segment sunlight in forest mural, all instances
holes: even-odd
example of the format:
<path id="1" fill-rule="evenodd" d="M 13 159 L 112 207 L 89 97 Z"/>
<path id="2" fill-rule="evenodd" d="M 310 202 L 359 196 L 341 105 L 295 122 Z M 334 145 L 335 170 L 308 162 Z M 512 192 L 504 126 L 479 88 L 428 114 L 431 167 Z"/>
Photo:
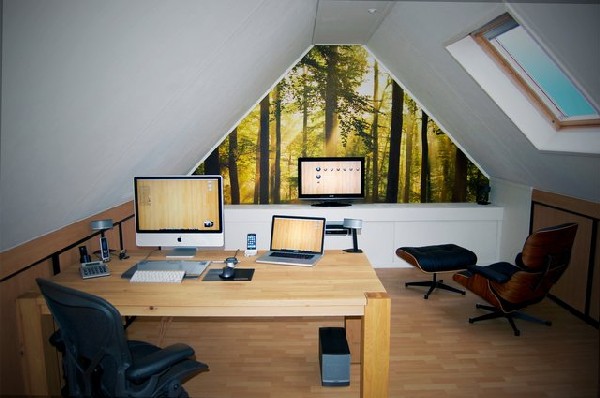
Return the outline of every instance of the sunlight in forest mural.
<path id="1" fill-rule="evenodd" d="M 195 174 L 219 174 L 224 175 L 226 202 L 232 204 L 298 203 L 298 180 L 297 161 L 298 157 L 327 156 L 365 156 L 365 203 L 417 203 L 472 202 L 478 201 L 477 192 L 488 186 L 488 180 L 451 140 L 362 46 L 331 45 L 313 47 L 257 106 L 239 124 L 213 153 L 196 169 Z"/>

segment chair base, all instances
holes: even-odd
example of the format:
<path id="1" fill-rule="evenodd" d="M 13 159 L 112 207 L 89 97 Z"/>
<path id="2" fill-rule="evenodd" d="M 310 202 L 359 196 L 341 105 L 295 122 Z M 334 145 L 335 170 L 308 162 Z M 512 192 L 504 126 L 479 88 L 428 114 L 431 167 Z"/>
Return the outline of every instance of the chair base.
<path id="1" fill-rule="evenodd" d="M 469 318 L 469 323 L 471 324 L 480 321 L 499 318 L 503 317 L 507 319 L 509 323 L 513 330 L 514 336 L 520 336 L 520 331 L 515 325 L 514 318 L 522 319 L 528 321 L 548 326 L 552 326 L 552 322 L 534 317 L 525 313 L 516 311 L 510 313 L 506 313 L 494 307 L 486 305 L 480 304 L 476 304 L 476 309 L 483 309 L 492 312 L 473 318 Z"/>
<path id="2" fill-rule="evenodd" d="M 428 286 L 430 287 L 428 291 L 424 296 L 424 299 L 428 299 L 429 295 L 436 289 L 441 289 L 457 293 L 464 295 L 467 293 L 466 292 L 453 287 L 443 283 L 443 280 L 437 280 L 437 276 L 435 272 L 433 275 L 433 279 L 429 281 L 424 281 L 406 282 L 404 287 L 413 286 Z"/>

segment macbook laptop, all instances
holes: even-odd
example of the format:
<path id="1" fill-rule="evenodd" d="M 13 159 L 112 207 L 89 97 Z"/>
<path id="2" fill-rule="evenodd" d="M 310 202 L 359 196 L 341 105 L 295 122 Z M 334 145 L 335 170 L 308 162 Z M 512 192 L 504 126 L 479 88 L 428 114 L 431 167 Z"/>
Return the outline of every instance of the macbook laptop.
<path id="1" fill-rule="evenodd" d="M 313 266 L 322 257 L 323 253 L 326 219 L 318 217 L 304 217 L 275 215 L 272 217 L 271 232 L 270 250 L 264 254 L 257 258 L 256 262 L 263 263 L 304 266 Z"/>

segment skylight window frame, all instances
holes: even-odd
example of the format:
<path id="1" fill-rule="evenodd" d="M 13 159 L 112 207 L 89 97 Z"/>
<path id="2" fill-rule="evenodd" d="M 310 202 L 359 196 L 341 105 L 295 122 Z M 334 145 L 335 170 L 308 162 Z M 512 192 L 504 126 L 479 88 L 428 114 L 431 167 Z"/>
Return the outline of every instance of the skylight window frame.
<path id="1" fill-rule="evenodd" d="M 600 127 L 600 116 L 566 116 L 555 103 L 551 96 L 547 94 L 517 61 L 513 60 L 508 52 L 504 52 L 490 41 L 501 34 L 520 25 L 527 34 L 549 57 L 564 75 L 569 78 L 562 68 L 550 57 L 542 45 L 534 39 L 524 26 L 519 24 L 509 13 L 502 15 L 470 34 L 473 39 L 483 50 L 504 72 L 516 85 L 519 89 L 540 111 L 545 118 L 559 131 L 577 127 Z M 591 106 L 599 113 L 596 106 Z M 580 90 L 574 85 L 576 89 Z"/>

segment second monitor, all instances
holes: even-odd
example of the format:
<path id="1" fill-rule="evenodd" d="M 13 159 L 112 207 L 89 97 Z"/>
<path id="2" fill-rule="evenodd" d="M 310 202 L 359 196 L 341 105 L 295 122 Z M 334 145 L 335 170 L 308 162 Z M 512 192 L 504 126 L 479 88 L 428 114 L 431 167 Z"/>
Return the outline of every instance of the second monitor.
<path id="1" fill-rule="evenodd" d="M 298 182 L 299 200 L 311 200 L 317 202 L 312 206 L 350 206 L 349 201 L 364 199 L 365 194 L 364 187 L 365 176 L 364 165 L 365 161 L 364 157 L 300 157 L 298 161 Z"/>

